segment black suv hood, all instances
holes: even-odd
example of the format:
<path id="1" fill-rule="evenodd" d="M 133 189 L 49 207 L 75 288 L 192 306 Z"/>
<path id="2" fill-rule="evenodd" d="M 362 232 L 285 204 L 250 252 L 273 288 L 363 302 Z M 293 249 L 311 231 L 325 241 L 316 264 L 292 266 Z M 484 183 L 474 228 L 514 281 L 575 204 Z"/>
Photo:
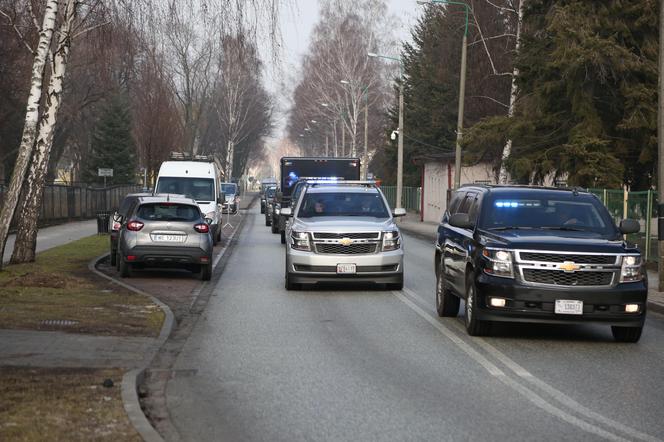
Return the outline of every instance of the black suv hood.
<path id="1" fill-rule="evenodd" d="M 483 243 L 490 247 L 504 247 L 512 249 L 563 251 L 598 253 L 623 253 L 628 250 L 635 251 L 636 247 L 627 245 L 618 234 L 615 239 L 609 239 L 598 234 L 590 232 L 564 231 L 556 230 L 522 229 L 524 230 L 492 231 L 482 230 L 478 232 L 484 239 Z"/>

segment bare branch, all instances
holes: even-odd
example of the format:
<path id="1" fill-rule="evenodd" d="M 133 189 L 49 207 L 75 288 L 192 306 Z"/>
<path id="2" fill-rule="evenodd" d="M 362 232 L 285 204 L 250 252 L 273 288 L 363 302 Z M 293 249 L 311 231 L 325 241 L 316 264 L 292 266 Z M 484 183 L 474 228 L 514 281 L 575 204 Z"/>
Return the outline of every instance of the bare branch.
<path id="1" fill-rule="evenodd" d="M 97 29 L 108 25 L 112 23 L 111 21 L 106 21 L 106 22 L 95 25 L 82 30 L 74 34 L 74 35 L 70 38 L 75 39 L 87 33 Z"/>
<path id="2" fill-rule="evenodd" d="M 16 25 L 15 22 L 9 14 L 2 10 L 0 10 L 0 15 L 4 16 L 7 19 L 8 23 L 13 29 L 25 47 L 29 50 L 31 54 L 35 53 L 34 49 L 28 44 L 27 40 L 19 29 Z"/>
<path id="3" fill-rule="evenodd" d="M 501 106 L 509 109 L 509 104 L 506 104 L 488 96 L 476 95 L 474 96 L 470 96 L 467 98 L 477 98 L 486 99 L 491 101 Z"/>

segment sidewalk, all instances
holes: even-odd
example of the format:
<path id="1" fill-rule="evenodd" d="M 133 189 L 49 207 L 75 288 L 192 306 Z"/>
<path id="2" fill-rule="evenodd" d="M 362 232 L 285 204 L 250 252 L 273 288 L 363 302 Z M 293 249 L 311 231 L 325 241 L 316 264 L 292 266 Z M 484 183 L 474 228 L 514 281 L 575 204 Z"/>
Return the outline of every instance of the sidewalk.
<path id="1" fill-rule="evenodd" d="M 400 229 L 423 239 L 435 241 L 437 236 L 438 223 L 426 222 L 421 222 L 418 214 L 409 212 L 406 216 L 396 221 Z M 658 275 L 656 271 L 648 270 L 648 284 L 649 288 L 648 297 L 648 308 L 653 311 L 664 314 L 664 292 L 658 292 Z"/>
<path id="2" fill-rule="evenodd" d="M 39 229 L 37 238 L 37 242 L 36 253 L 80 239 L 97 233 L 97 224 L 96 220 L 87 220 L 68 223 Z M 11 257 L 12 252 L 14 247 L 15 235 L 9 235 L 3 258 L 3 263 L 7 263 Z"/>

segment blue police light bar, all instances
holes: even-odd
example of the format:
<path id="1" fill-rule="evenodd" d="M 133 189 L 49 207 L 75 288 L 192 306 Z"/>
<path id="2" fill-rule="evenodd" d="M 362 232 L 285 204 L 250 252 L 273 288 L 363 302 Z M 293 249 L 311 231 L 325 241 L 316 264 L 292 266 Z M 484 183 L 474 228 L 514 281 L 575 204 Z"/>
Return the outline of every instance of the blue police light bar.
<path id="1" fill-rule="evenodd" d="M 540 207 L 540 201 L 502 201 L 500 200 L 495 202 L 495 207 L 500 208 L 508 208 L 529 207 Z"/>

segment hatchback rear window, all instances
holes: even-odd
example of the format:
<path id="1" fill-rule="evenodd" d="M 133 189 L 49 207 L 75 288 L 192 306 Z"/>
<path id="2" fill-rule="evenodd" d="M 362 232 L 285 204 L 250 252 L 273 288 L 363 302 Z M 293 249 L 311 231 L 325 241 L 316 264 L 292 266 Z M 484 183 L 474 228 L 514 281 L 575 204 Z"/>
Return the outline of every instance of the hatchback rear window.
<path id="1" fill-rule="evenodd" d="M 201 217 L 199 207 L 184 204 L 170 203 L 150 203 L 148 204 L 144 204 L 139 207 L 137 214 L 138 217 L 145 220 L 166 221 L 196 221 Z"/>

